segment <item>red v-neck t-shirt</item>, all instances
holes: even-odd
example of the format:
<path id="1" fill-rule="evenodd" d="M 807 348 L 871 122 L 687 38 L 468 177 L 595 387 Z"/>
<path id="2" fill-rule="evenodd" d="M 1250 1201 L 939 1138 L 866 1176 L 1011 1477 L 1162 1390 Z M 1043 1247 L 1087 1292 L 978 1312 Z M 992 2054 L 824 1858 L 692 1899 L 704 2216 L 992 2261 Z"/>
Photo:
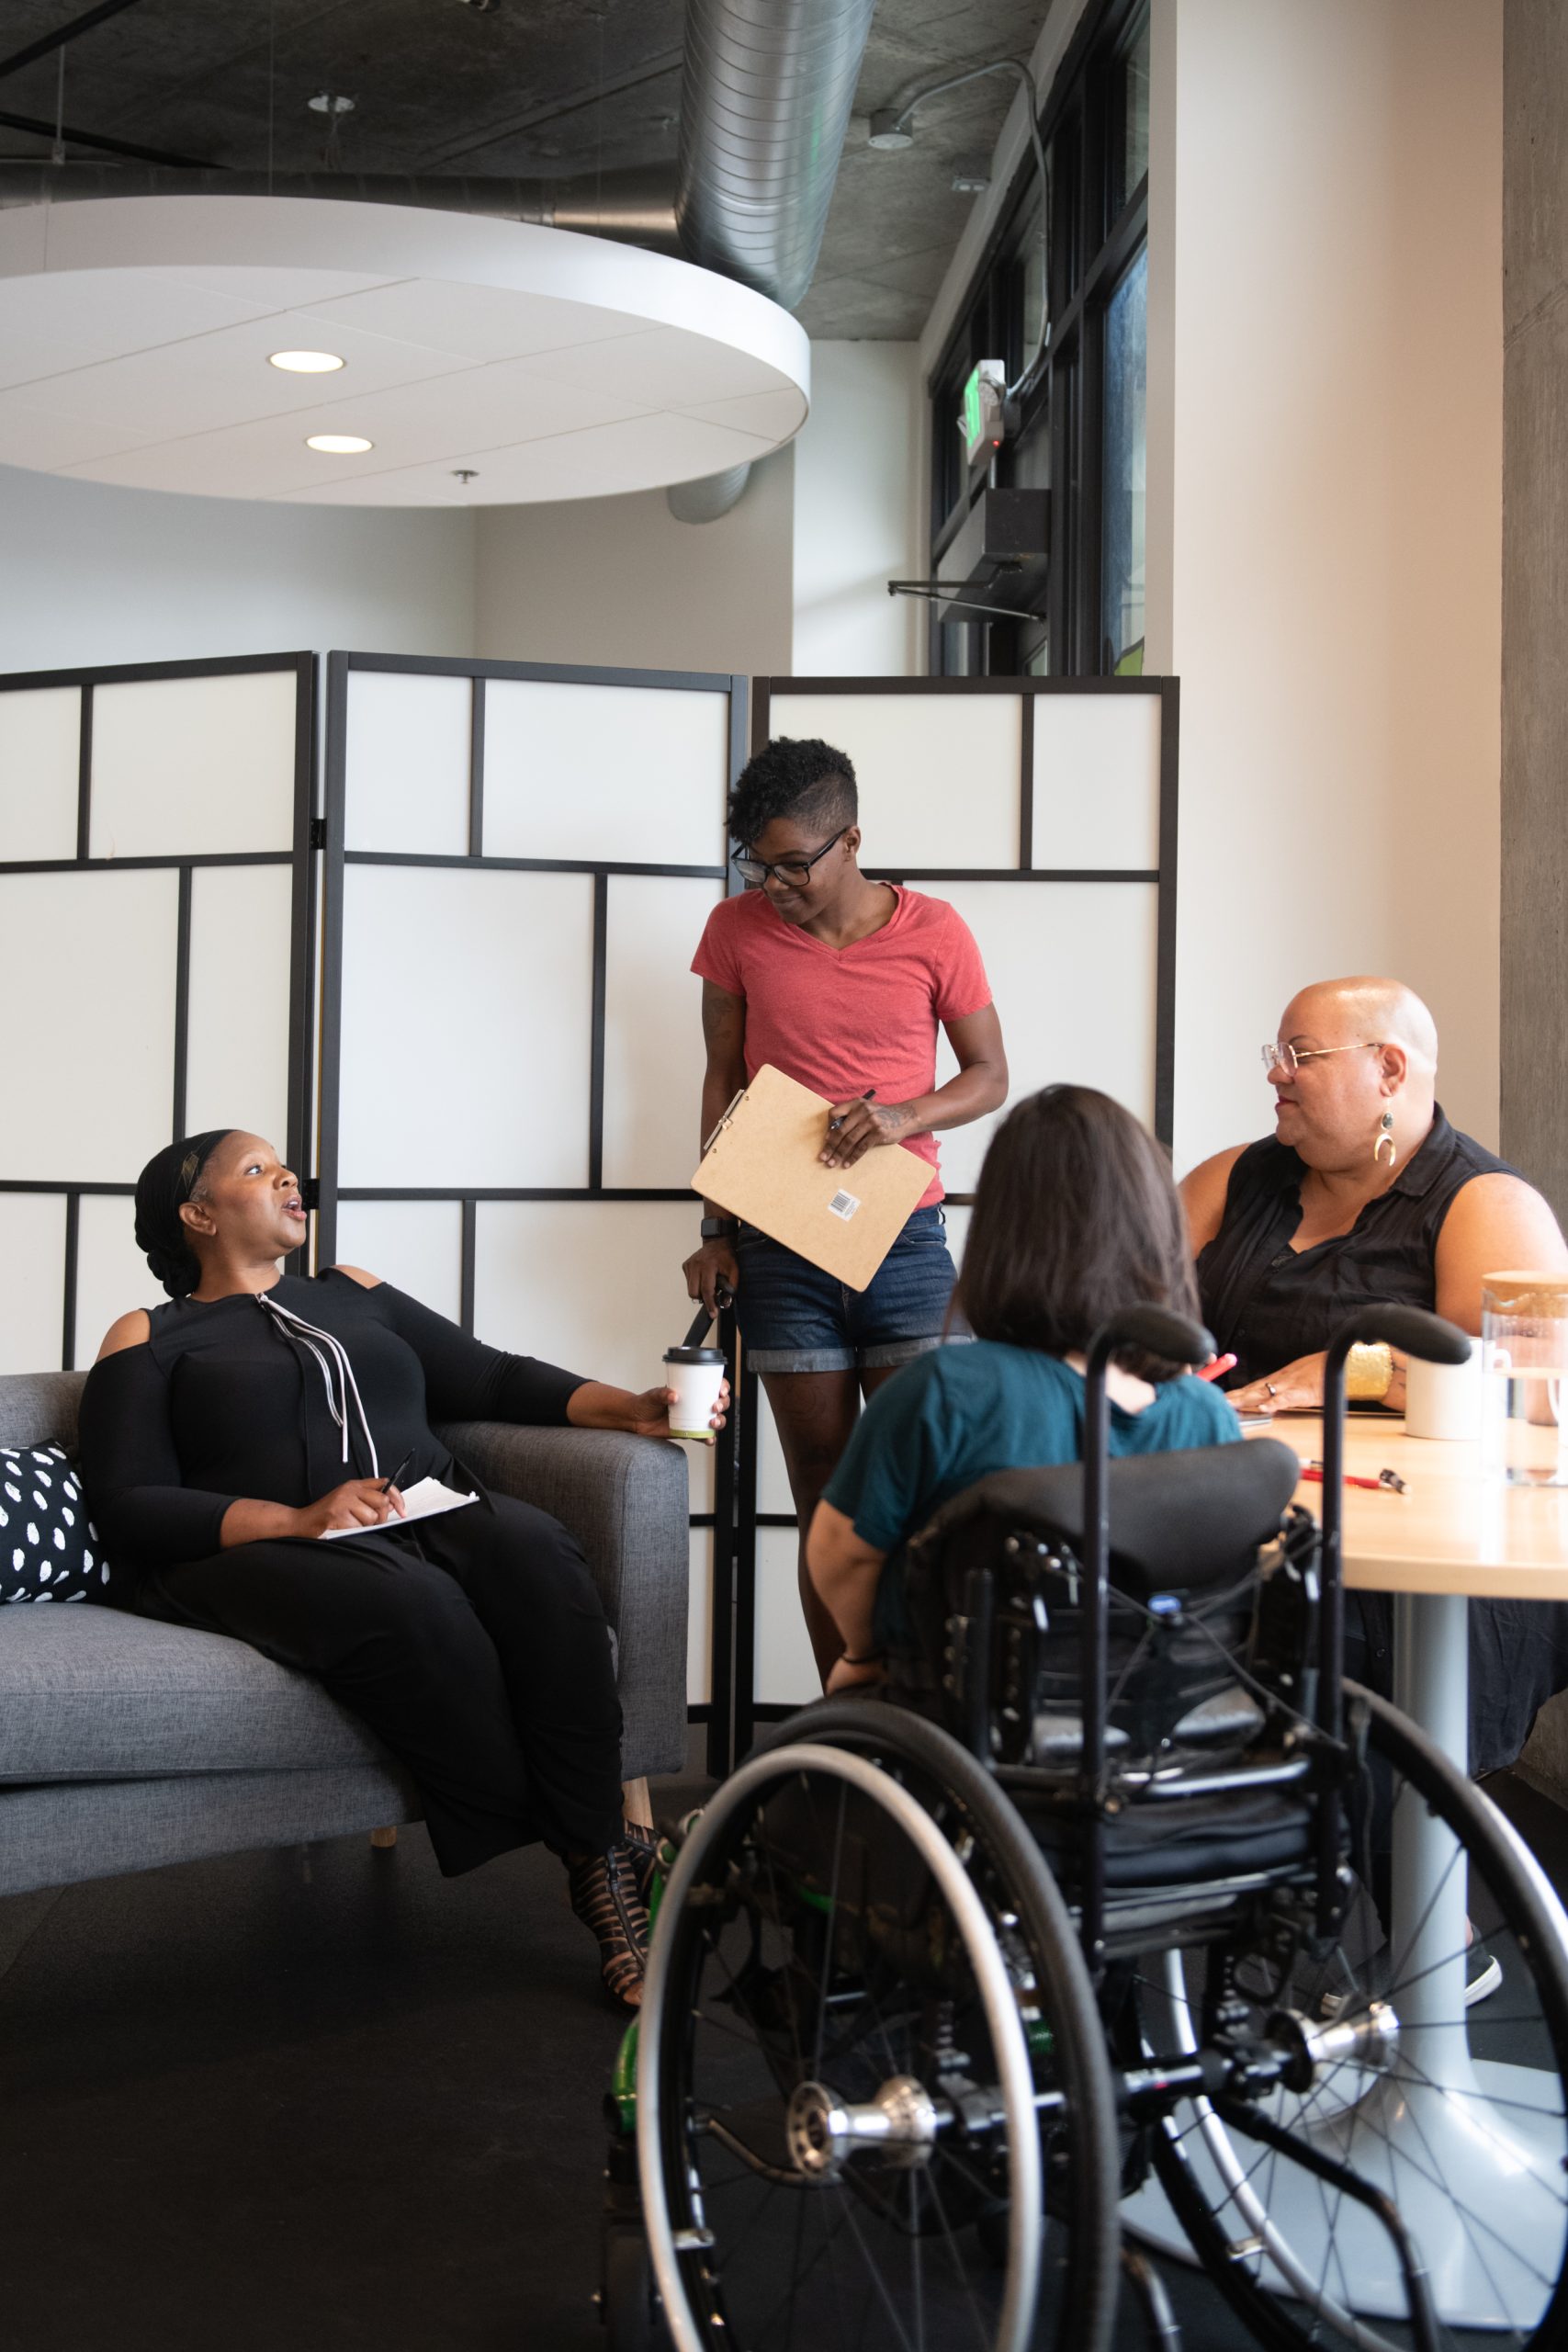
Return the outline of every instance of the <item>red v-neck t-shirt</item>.
<path id="1" fill-rule="evenodd" d="M 894 913 L 882 928 L 838 951 L 779 916 L 763 890 L 750 890 L 718 903 L 708 919 L 691 969 L 746 1003 L 744 1054 L 748 1081 L 767 1063 L 832 1101 L 844 1101 L 874 1087 L 879 1102 L 901 1102 L 931 1091 L 934 1084 L 938 1024 L 971 1015 L 990 1004 L 991 994 L 977 945 L 967 926 L 950 903 L 899 887 Z M 919 1207 L 942 1199 L 937 1137 L 929 1132 L 910 1138 L 906 1148 L 930 1162 L 934 1174 Z"/>

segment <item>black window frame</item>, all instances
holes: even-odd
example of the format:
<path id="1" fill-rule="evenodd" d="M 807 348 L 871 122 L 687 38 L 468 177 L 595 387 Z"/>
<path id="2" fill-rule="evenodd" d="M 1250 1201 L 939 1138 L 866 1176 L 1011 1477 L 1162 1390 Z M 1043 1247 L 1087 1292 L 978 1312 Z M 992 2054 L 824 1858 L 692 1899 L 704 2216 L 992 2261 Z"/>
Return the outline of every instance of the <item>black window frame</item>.
<path id="1" fill-rule="evenodd" d="M 1019 676 L 1045 635 L 1050 676 L 1091 677 L 1104 674 L 1100 631 L 1106 315 L 1111 297 L 1147 239 L 1147 172 L 1112 217 L 1113 183 L 1122 157 L 1126 62 L 1149 23 L 1150 0 L 1100 0 L 1079 26 L 1043 105 L 1039 126 L 1053 168 L 1050 235 L 1051 334 L 1044 363 L 1022 403 L 1016 429 L 988 468 L 965 469 L 954 423 L 962 383 L 979 358 L 1003 356 L 1012 380 L 1024 362 L 1022 322 L 1026 274 L 1039 266 L 1032 220 L 1038 182 L 1032 150 L 1021 161 L 961 311 L 928 382 L 931 424 L 930 578 L 938 577 L 942 558 L 984 487 L 1012 482 L 1020 451 L 1041 431 L 1049 435 L 1050 548 L 1043 615 L 951 624 L 930 607 L 928 668 L 930 675 Z"/>

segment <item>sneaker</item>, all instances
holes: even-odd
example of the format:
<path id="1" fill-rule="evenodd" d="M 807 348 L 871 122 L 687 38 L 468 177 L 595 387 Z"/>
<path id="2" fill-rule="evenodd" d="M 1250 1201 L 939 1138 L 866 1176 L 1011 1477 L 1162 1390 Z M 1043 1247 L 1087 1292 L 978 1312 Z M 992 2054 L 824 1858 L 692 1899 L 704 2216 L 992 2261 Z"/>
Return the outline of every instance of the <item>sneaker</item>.
<path id="1" fill-rule="evenodd" d="M 1498 1989 L 1503 1980 L 1502 1965 L 1482 1938 L 1476 1937 L 1467 1950 L 1464 2005 L 1466 2008 L 1486 1999 Z"/>

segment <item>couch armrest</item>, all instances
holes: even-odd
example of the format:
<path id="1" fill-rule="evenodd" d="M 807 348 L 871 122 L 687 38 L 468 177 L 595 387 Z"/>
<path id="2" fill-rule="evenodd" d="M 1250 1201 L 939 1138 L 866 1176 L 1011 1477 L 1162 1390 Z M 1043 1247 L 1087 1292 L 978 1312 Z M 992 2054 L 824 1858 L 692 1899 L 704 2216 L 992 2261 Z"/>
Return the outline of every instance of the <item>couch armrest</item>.
<path id="1" fill-rule="evenodd" d="M 611 1432 L 473 1422 L 448 1426 L 439 1432 L 455 1454 L 490 1487 L 532 1504 L 561 1521 L 581 1547 L 618 1641 L 624 1777 L 683 1770 L 686 1754 L 687 1600 L 690 1555 L 687 1464 L 676 1445 Z"/>

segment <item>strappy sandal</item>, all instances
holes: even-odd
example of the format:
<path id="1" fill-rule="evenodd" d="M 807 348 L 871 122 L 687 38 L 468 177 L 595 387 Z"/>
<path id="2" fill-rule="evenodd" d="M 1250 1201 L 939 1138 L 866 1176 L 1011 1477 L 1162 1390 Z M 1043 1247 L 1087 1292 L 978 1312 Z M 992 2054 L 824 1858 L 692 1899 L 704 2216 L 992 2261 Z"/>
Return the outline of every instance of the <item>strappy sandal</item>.
<path id="1" fill-rule="evenodd" d="M 637 1894 L 646 1911 L 650 1899 L 661 1840 L 657 1830 L 649 1826 L 626 1819 L 623 1825 L 624 1846 L 634 1878 Z"/>
<path id="2" fill-rule="evenodd" d="M 646 1964 L 649 1926 L 646 1909 L 638 1893 L 636 1873 L 626 1845 L 619 1842 L 607 1855 L 588 1857 L 568 1866 L 569 1898 L 573 1911 L 595 1937 L 600 1946 L 602 1980 L 612 1999 L 621 2007 L 634 2011 L 639 2007 Z"/>

